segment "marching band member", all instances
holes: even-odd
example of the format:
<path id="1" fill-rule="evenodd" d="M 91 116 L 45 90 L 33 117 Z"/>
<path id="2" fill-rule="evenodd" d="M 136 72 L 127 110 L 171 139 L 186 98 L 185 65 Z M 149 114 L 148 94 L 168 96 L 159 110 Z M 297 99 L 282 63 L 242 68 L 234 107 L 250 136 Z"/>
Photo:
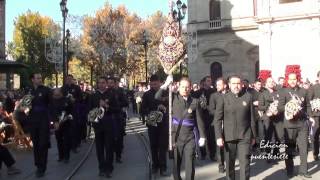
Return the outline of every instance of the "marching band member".
<path id="1" fill-rule="evenodd" d="M 294 177 L 294 171 L 293 152 L 297 144 L 299 148 L 300 159 L 300 163 L 299 176 L 306 178 L 311 178 L 311 175 L 307 172 L 308 168 L 307 163 L 308 134 L 308 126 L 306 113 L 309 107 L 310 108 L 306 90 L 298 86 L 298 78 L 297 74 L 293 73 L 288 73 L 288 77 L 287 84 L 288 82 L 288 87 L 282 90 L 280 94 L 279 104 L 278 107 L 279 113 L 285 113 L 284 124 L 284 136 L 285 142 L 287 146 L 286 151 L 288 157 L 285 161 L 287 173 L 287 177 Z M 310 119 L 311 121 L 314 119 Z"/>
<path id="2" fill-rule="evenodd" d="M 311 108 L 310 108 L 308 113 L 310 117 L 312 117 L 315 122 L 314 130 L 313 135 L 313 156 L 315 161 L 318 161 L 319 159 L 318 154 L 319 156 L 319 143 L 320 127 L 319 123 L 320 123 L 320 85 L 319 83 L 310 87 L 308 94 L 309 100 L 310 100 Z M 318 79 L 320 82 L 320 70 L 317 74 Z"/>
<path id="3" fill-rule="evenodd" d="M 144 93 L 142 100 L 141 109 L 142 115 L 147 117 L 146 120 L 146 124 L 148 128 L 148 133 L 152 158 L 152 172 L 156 174 L 160 168 L 160 175 L 164 176 L 168 174 L 166 173 L 167 165 L 166 161 L 167 157 L 168 141 L 168 119 L 166 111 L 168 101 L 161 100 L 155 99 L 155 93 L 159 90 L 160 86 L 160 81 L 157 75 L 152 75 L 150 78 L 150 90 Z"/>
<path id="4" fill-rule="evenodd" d="M 113 169 L 113 153 L 112 149 L 113 141 L 113 129 L 111 113 L 109 107 L 108 101 L 111 99 L 107 92 L 107 79 L 104 77 L 100 77 L 98 80 L 96 92 L 90 97 L 90 111 L 88 117 L 88 121 L 91 122 L 94 129 L 95 134 L 96 152 L 97 157 L 99 166 L 99 176 L 104 177 L 111 178 Z M 91 114 L 95 110 L 99 111 L 93 117 L 89 118 Z"/>
<path id="5" fill-rule="evenodd" d="M 259 102 L 258 109 L 261 117 L 260 117 L 263 122 L 263 124 L 265 131 L 265 136 L 264 140 L 269 141 L 275 143 L 282 143 L 284 142 L 283 121 L 283 113 L 279 113 L 277 109 L 279 101 L 279 92 L 276 90 L 275 83 L 272 77 L 268 77 L 265 82 L 265 90 L 262 91 L 259 97 Z M 278 148 L 274 148 L 272 154 L 276 154 L 280 152 Z M 266 150 L 269 154 L 271 150 L 272 149 L 268 148 Z M 271 160 L 267 160 L 268 163 Z"/>
<path id="6" fill-rule="evenodd" d="M 50 101 L 51 95 L 51 90 L 47 87 L 42 85 L 42 78 L 41 74 L 37 73 L 33 73 L 30 77 L 33 85 L 29 92 L 33 97 L 32 103 L 32 107 L 29 113 L 28 120 L 29 121 L 31 138 L 33 145 L 34 159 L 35 165 L 37 168 L 36 177 L 43 177 L 47 167 L 48 149 L 50 147 L 50 143 L 49 118 L 48 119 L 49 114 L 48 109 Z M 27 110 L 24 112 L 28 113 Z"/>
<path id="7" fill-rule="evenodd" d="M 51 107 L 51 116 L 54 123 L 55 132 L 56 140 L 57 140 L 58 154 L 59 157 L 58 162 L 63 161 L 64 163 L 68 163 L 69 161 L 71 146 L 71 122 L 69 121 L 73 120 L 71 115 L 72 111 L 72 106 L 69 98 L 64 97 L 62 93 L 61 89 L 58 88 L 53 90 L 52 100 Z"/>
<path id="8" fill-rule="evenodd" d="M 72 152 L 77 153 L 78 153 L 78 150 L 77 149 L 80 145 L 81 141 L 80 126 L 80 122 L 78 109 L 79 103 L 81 99 L 81 90 L 79 86 L 75 84 L 74 79 L 72 75 L 67 75 L 65 84 L 62 87 L 62 91 L 64 96 L 69 98 L 71 100 L 72 104 L 72 115 L 74 120 L 71 123 L 72 129 L 71 133 L 72 137 L 71 146 Z"/>

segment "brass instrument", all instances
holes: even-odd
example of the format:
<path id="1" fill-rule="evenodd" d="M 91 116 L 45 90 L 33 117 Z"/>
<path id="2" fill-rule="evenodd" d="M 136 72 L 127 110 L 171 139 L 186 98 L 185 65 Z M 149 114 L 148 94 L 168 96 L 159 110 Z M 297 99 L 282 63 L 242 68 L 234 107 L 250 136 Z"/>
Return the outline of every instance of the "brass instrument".
<path id="1" fill-rule="evenodd" d="M 70 114 L 66 114 L 66 111 L 62 111 L 61 115 L 59 117 L 59 124 L 61 124 L 67 121 L 68 120 L 73 120 L 73 116 Z"/>
<path id="2" fill-rule="evenodd" d="M 290 92 L 288 93 L 291 95 L 291 99 L 290 101 L 286 103 L 285 108 L 285 118 L 288 120 L 292 120 L 294 117 L 295 116 L 302 110 L 302 105 L 303 99 L 299 98 L 297 95 L 293 94 Z"/>
<path id="3" fill-rule="evenodd" d="M 88 121 L 94 123 L 98 123 L 100 119 L 102 119 L 104 115 L 105 111 L 106 110 L 102 107 L 98 107 L 100 108 L 95 108 L 91 110 L 88 114 Z"/>

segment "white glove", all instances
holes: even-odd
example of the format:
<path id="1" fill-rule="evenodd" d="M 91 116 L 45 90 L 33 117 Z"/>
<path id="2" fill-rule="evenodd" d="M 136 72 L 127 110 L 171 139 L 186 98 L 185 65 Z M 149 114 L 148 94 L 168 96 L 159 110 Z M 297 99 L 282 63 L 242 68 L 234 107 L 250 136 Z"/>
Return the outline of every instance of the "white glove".
<path id="1" fill-rule="evenodd" d="M 172 75 L 168 75 L 165 82 L 160 88 L 166 90 L 171 83 L 173 82 L 173 76 Z"/>
<path id="2" fill-rule="evenodd" d="M 315 122 L 314 118 L 310 117 L 309 120 L 311 122 L 311 126 L 314 127 L 315 126 Z"/>
<path id="3" fill-rule="evenodd" d="M 1 130 L 7 125 L 3 122 L 1 123 L 0 124 L 0 130 Z"/>
<path id="4" fill-rule="evenodd" d="M 205 144 L 205 140 L 207 139 L 203 138 L 200 138 L 198 142 L 200 147 L 203 147 Z"/>

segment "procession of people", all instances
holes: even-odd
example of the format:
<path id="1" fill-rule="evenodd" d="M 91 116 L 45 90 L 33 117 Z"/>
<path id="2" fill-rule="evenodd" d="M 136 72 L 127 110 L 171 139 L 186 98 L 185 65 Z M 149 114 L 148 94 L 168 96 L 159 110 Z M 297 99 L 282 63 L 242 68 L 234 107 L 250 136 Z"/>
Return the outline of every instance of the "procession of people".
<path id="1" fill-rule="evenodd" d="M 36 177 L 45 176 L 48 162 L 48 150 L 52 145 L 50 141 L 50 128 L 54 129 L 58 152 L 57 161 L 68 164 L 72 153 L 78 153 L 79 146 L 89 137 L 88 130 L 92 128 L 96 145 L 97 167 L 98 175 L 102 177 L 111 178 L 114 167 L 113 162 L 122 163 L 126 122 L 128 118 L 125 109 L 129 107 L 133 113 L 147 128 L 152 159 L 152 173 L 165 177 L 170 175 L 168 168 L 168 157 L 173 159 L 172 179 L 181 180 L 182 159 L 184 159 L 185 179 L 191 180 L 196 178 L 195 159 L 203 160 L 208 159 L 213 162 L 218 162 L 218 173 L 226 173 L 226 179 L 236 179 L 235 170 L 235 162 L 238 157 L 240 168 L 240 179 L 250 179 L 250 161 L 255 160 L 264 160 L 268 163 L 284 161 L 288 178 L 298 175 L 303 178 L 309 178 L 307 156 L 310 138 L 314 162 L 319 160 L 319 112 L 320 95 L 319 91 L 320 71 L 317 75 L 318 81 L 306 87 L 298 73 L 292 72 L 287 72 L 284 85 L 276 84 L 272 76 L 261 77 L 247 86 L 243 84 L 244 79 L 238 75 L 232 75 L 225 79 L 221 77 L 214 81 L 210 76 L 205 76 L 200 83 L 200 88 L 193 89 L 193 84 L 187 76 L 174 81 L 170 74 L 164 82 L 156 75 L 151 75 L 147 90 L 142 89 L 142 84 L 135 89 L 127 90 L 119 86 L 119 80 L 112 76 L 102 76 L 98 78 L 96 88 L 89 93 L 78 86 L 72 75 L 67 75 L 66 84 L 60 88 L 50 88 L 43 85 L 41 73 L 34 73 L 29 77 L 33 85 L 29 88 L 25 88 L 24 96 L 18 102 L 13 112 L 22 113 L 26 116 L 16 116 L 17 120 L 23 124 L 22 128 L 29 134 L 33 145 L 34 163 L 36 170 Z M 7 148 L 1 145 L 0 162 L 4 162 L 8 168 L 8 174 L 16 174 L 22 172 L 14 166 L 15 161 Z M 3 124 L 10 124 L 2 114 L 1 134 L 10 136 L 10 127 Z M 298 152 L 300 158 L 299 173 L 295 174 L 293 159 Z M 172 104 L 169 108 L 169 95 L 172 91 Z M 7 107 L 1 105 L 1 111 L 6 112 Z M 169 119 L 170 110 L 173 118 Z"/>

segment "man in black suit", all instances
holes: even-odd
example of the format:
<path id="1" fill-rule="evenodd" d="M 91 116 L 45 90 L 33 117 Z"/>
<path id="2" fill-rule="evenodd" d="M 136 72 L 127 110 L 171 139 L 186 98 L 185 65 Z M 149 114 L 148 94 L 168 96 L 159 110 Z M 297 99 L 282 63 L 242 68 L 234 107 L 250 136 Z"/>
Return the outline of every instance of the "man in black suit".
<path id="1" fill-rule="evenodd" d="M 152 75 L 150 78 L 150 87 L 151 89 L 143 94 L 141 106 L 141 112 L 143 116 L 150 117 L 151 114 L 162 113 L 163 115 L 159 122 L 153 122 L 147 117 L 146 122 L 148 129 L 148 133 L 152 158 L 152 169 L 153 173 L 157 173 L 160 168 L 160 175 L 163 176 L 167 175 L 166 171 L 167 169 L 167 165 L 166 161 L 167 157 L 168 141 L 168 109 L 168 103 L 167 99 L 162 98 L 161 100 L 155 99 L 155 93 L 159 90 L 160 86 L 160 80 L 157 75 Z M 164 96 L 168 97 L 168 94 L 162 94 Z"/>
<path id="2" fill-rule="evenodd" d="M 33 85 L 31 89 L 27 93 L 32 95 L 34 97 L 32 101 L 32 107 L 29 113 L 28 120 L 30 126 L 30 130 L 31 138 L 33 145 L 34 156 L 35 166 L 37 167 L 36 176 L 39 177 L 43 177 L 47 167 L 48 149 L 50 147 L 50 143 L 49 118 L 49 107 L 51 95 L 51 90 L 47 87 L 42 85 L 42 78 L 41 74 L 37 73 L 33 73 L 31 76 L 32 85 Z"/>
<path id="3" fill-rule="evenodd" d="M 180 170 L 181 171 L 182 156 L 184 156 L 185 164 L 185 176 L 186 180 L 193 180 L 195 175 L 195 171 L 194 162 L 196 152 L 196 148 L 198 145 L 201 147 L 205 145 L 205 131 L 204 122 L 202 118 L 202 112 L 199 101 L 191 96 L 191 83 L 188 78 L 182 77 L 179 83 L 179 88 L 177 94 L 173 94 L 172 109 L 172 138 L 174 154 L 174 161 L 173 176 L 175 180 L 181 180 Z M 172 76 L 168 76 L 166 82 L 159 90 L 155 96 L 158 100 L 162 95 L 164 91 L 170 83 L 168 81 L 172 80 Z"/>
<path id="4" fill-rule="evenodd" d="M 209 103 L 210 97 L 215 91 L 215 89 L 211 87 L 212 85 L 212 80 L 210 76 L 206 76 L 201 80 L 202 82 L 202 86 L 200 90 L 196 91 L 193 93 L 193 97 L 198 98 L 200 102 L 201 108 L 203 112 L 203 118 L 205 125 L 205 129 L 206 137 L 207 141 L 206 142 L 207 148 L 205 147 L 200 148 L 201 155 L 201 159 L 203 160 L 205 159 L 207 154 L 207 150 L 208 150 L 209 158 L 213 161 L 215 161 L 216 146 L 215 142 L 214 129 L 212 122 L 213 120 L 213 116 L 209 111 L 208 106 L 209 108 Z"/>
<path id="5" fill-rule="evenodd" d="M 104 77 L 100 77 L 97 83 L 97 89 L 94 94 L 91 95 L 90 100 L 90 110 L 97 108 L 104 108 L 104 113 L 103 117 L 96 122 L 92 122 L 95 134 L 96 153 L 98 161 L 99 167 L 99 176 L 104 177 L 111 178 L 113 169 L 113 141 L 114 135 L 113 131 L 114 131 L 112 119 L 112 113 L 113 107 L 109 106 L 109 105 L 114 103 L 113 97 L 108 95 L 107 86 L 107 79 Z"/>
<path id="6" fill-rule="evenodd" d="M 64 96 L 70 99 L 72 107 L 72 111 L 73 121 L 71 121 L 71 130 L 72 128 L 71 135 L 71 146 L 72 152 L 77 153 L 78 153 L 78 149 L 77 149 L 80 145 L 81 141 L 80 126 L 80 119 L 79 115 L 80 113 L 78 108 L 79 106 L 82 95 L 80 94 L 82 94 L 81 90 L 79 86 L 75 84 L 74 79 L 72 75 L 68 75 L 66 78 L 66 82 L 65 83 L 62 87 L 62 91 Z"/>
<path id="7" fill-rule="evenodd" d="M 299 148 L 300 160 L 300 165 L 299 176 L 306 178 L 311 178 L 311 175 L 307 172 L 308 168 L 307 164 L 308 132 L 308 127 L 307 120 L 308 122 L 307 112 L 310 107 L 309 100 L 307 96 L 307 92 L 305 89 L 298 87 L 298 81 L 297 74 L 293 73 L 288 73 L 288 87 L 282 90 L 280 94 L 279 104 L 278 107 L 279 113 L 283 112 L 289 115 L 285 115 L 284 122 L 284 136 L 285 142 L 287 146 L 286 151 L 288 157 L 285 161 L 287 173 L 287 176 L 290 178 L 294 176 L 294 166 L 293 157 L 294 157 L 293 153 L 295 149 L 297 144 Z M 288 113 L 291 111 L 286 110 L 285 106 L 289 102 L 294 99 L 298 99 L 301 103 L 301 110 L 297 111 L 297 113 Z M 309 118 L 313 125 L 314 123 L 313 118 Z"/>
<path id="8" fill-rule="evenodd" d="M 265 131 L 265 135 L 263 140 L 278 144 L 284 142 L 283 120 L 283 113 L 279 113 L 269 111 L 270 107 L 270 106 L 273 102 L 275 104 L 278 100 L 279 102 L 279 92 L 276 90 L 275 83 L 272 77 L 270 77 L 266 79 L 265 84 L 265 89 L 260 93 L 259 100 L 258 108 L 261 120 L 263 122 L 263 126 Z M 271 153 L 275 155 L 279 153 L 279 148 L 275 148 L 271 149 L 270 148 L 266 148 L 266 153 L 270 153 L 272 149 L 274 151 Z M 270 162 L 269 158 L 266 162 Z"/>
<path id="9" fill-rule="evenodd" d="M 235 180 L 235 163 L 237 151 L 240 163 L 240 179 L 249 179 L 250 175 L 250 145 L 255 144 L 256 130 L 254 115 L 252 98 L 250 93 L 244 91 L 242 88 L 241 77 L 234 75 L 229 78 L 229 84 L 230 92 L 229 92 L 223 96 L 223 101 L 217 104 L 214 120 L 215 126 L 215 131 L 217 139 L 217 146 L 225 146 L 226 173 L 227 179 L 231 180 Z"/>
<path id="10" fill-rule="evenodd" d="M 226 81 L 222 78 L 218 78 L 216 81 L 216 86 L 217 92 L 212 94 L 211 95 L 210 97 L 208 109 L 210 113 L 214 120 L 215 112 L 218 105 L 219 107 L 219 103 L 222 103 L 224 94 L 228 93 L 227 92 L 227 86 Z M 225 170 L 224 149 L 224 147 L 219 147 L 219 146 L 215 149 L 217 149 L 217 158 L 219 165 L 219 172 L 224 174 Z M 211 126 L 211 127 L 213 130 L 211 133 L 215 133 L 214 130 L 214 122 L 212 119 Z M 214 143 L 215 145 L 217 144 L 215 143 Z"/>
<path id="11" fill-rule="evenodd" d="M 320 124 L 320 111 L 315 109 L 313 110 L 310 108 L 308 113 L 310 117 L 311 117 L 314 119 L 315 123 L 313 141 L 313 152 L 314 160 L 317 161 L 319 160 L 318 153 L 319 155 L 319 143 L 320 127 L 319 122 Z M 312 100 L 320 98 L 320 84 L 316 84 L 312 86 L 311 86 L 308 93 L 309 100 L 312 101 Z M 320 80 L 320 70 L 317 74 L 318 79 Z"/>

